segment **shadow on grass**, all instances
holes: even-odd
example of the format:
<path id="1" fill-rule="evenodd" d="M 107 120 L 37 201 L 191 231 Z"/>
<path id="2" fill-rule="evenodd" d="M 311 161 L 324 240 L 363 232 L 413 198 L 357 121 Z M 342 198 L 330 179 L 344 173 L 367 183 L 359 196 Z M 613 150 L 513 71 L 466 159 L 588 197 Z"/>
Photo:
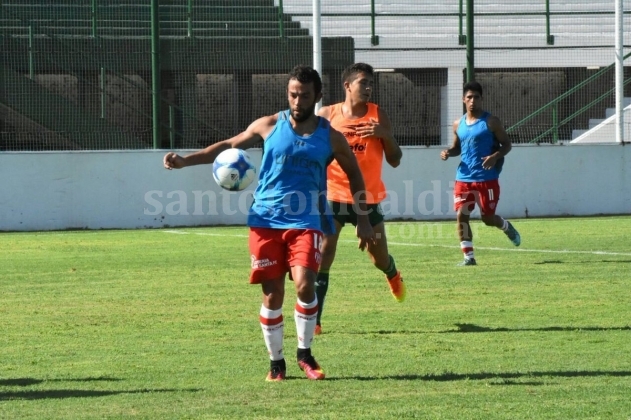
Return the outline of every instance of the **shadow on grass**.
<path id="1" fill-rule="evenodd" d="M 583 327 L 565 326 L 558 326 L 527 328 L 488 327 L 465 323 L 460 324 L 454 324 L 458 329 L 453 329 L 438 331 L 408 330 L 388 330 L 366 331 L 345 331 L 344 334 L 370 335 L 411 334 L 441 334 L 464 333 L 478 333 L 501 332 L 558 332 L 567 331 L 571 332 L 578 331 L 631 331 L 631 326 L 613 327 L 609 327 L 587 326 Z"/>
<path id="2" fill-rule="evenodd" d="M 572 261 L 552 260 L 546 260 L 539 262 L 537 262 L 533 263 L 537 265 L 546 264 L 568 264 L 566 263 L 573 264 L 582 263 L 586 264 L 603 263 L 631 263 L 631 260 L 612 260 L 590 261 Z"/>
<path id="3" fill-rule="evenodd" d="M 13 400 L 61 399 L 70 398 L 99 397 L 114 395 L 125 394 L 160 393 L 175 392 L 198 392 L 202 389 L 151 389 L 129 390 L 92 390 L 70 389 L 53 389 L 51 390 L 35 390 L 13 391 L 0 391 L 0 401 Z M 88 377 L 84 378 L 52 379 L 21 378 L 5 379 L 0 379 L 0 386 L 9 387 L 14 386 L 20 386 L 20 387 L 37 385 L 50 382 L 117 382 L 123 379 L 107 377 Z"/>
<path id="4" fill-rule="evenodd" d="M 121 381 L 123 380 L 118 378 L 102 377 L 87 377 L 85 378 L 79 378 L 57 379 L 46 379 L 24 378 L 0 379 L 0 386 L 27 386 L 36 385 L 45 382 L 86 382 L 101 381 L 112 382 Z"/>
<path id="5" fill-rule="evenodd" d="M 52 399 L 80 398 L 93 397 L 100 397 L 124 394 L 142 394 L 180 392 L 198 392 L 202 389 L 151 389 L 129 390 L 91 390 L 69 389 L 55 389 L 53 390 L 40 390 L 0 392 L 0 401 L 13 400 L 29 400 Z"/>
<path id="6" fill-rule="evenodd" d="M 627 377 L 631 376 L 631 371 L 540 371 L 542 372 L 505 372 L 493 373 L 489 372 L 467 373 L 462 374 L 449 372 L 441 374 L 417 375 L 397 375 L 366 377 L 354 376 L 335 378 L 328 378 L 325 380 L 344 380 L 349 379 L 365 381 L 382 380 L 425 381 L 431 381 L 444 382 L 470 380 L 499 380 L 491 385 L 544 385 L 544 382 L 536 381 L 515 381 L 516 379 L 527 378 L 547 377 L 554 378 L 564 377 L 568 378 L 577 377 L 601 377 L 605 376 L 616 377 Z"/>
<path id="7" fill-rule="evenodd" d="M 546 331 L 624 331 L 631 331 L 631 326 L 615 327 L 588 327 L 556 326 L 532 328 L 512 328 L 500 327 L 494 328 L 465 323 L 461 324 L 455 324 L 458 330 L 453 330 L 439 331 L 439 333 L 472 333 L 503 332 L 539 331 L 545 332 Z"/>

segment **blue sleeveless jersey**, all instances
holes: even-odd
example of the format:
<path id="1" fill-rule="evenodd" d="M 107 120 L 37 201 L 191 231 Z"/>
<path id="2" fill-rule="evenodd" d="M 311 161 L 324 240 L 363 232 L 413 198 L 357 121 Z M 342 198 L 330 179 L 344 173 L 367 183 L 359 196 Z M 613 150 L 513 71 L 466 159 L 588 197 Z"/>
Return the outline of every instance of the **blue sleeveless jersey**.
<path id="1" fill-rule="evenodd" d="M 456 180 L 466 182 L 478 182 L 498 179 L 503 159 L 499 159 L 495 167 L 489 170 L 484 169 L 482 165 L 483 160 L 482 158 L 493 154 L 497 149 L 498 144 L 492 131 L 488 128 L 487 123 L 490 113 L 485 112 L 478 120 L 472 124 L 467 124 L 466 119 L 466 114 L 462 117 L 458 126 L 456 133 L 460 141 L 461 151 L 461 161 L 457 169 Z"/>
<path id="2" fill-rule="evenodd" d="M 254 199 L 247 221 L 248 226 L 255 227 L 286 229 L 313 229 L 329 233 L 333 232 L 332 216 L 326 201 L 326 168 L 333 158 L 333 153 L 330 142 L 330 124 L 325 118 L 319 118 L 319 125 L 313 133 L 305 137 L 296 134 L 291 125 L 289 110 L 279 112 L 277 124 L 271 133 L 264 141 L 261 167 L 259 173 L 259 183 L 254 194 Z"/>

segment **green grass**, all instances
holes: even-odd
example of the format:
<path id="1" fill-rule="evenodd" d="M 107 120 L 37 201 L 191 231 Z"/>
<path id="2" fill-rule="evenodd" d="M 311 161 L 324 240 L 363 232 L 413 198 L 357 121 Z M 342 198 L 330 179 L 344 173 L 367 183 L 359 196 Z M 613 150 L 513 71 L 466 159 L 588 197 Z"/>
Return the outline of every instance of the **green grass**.
<path id="1" fill-rule="evenodd" d="M 389 294 L 384 278 L 356 248 L 352 228 L 344 230 L 333 270 L 323 320 L 324 335 L 317 337 L 312 351 L 327 373 L 325 382 L 306 381 L 293 360 L 296 342 L 293 320 L 294 293 L 290 283 L 285 304 L 285 349 L 288 360 L 288 380 L 283 383 L 264 383 L 268 362 L 258 321 L 260 287 L 248 285 L 249 261 L 246 227 L 121 231 L 85 231 L 0 234 L 0 419 L 407 419 L 630 419 L 631 415 L 631 362 L 629 273 L 631 266 L 631 217 L 514 220 L 522 235 L 522 246 L 515 249 L 500 231 L 474 223 L 477 267 L 455 267 L 461 258 L 453 223 L 388 223 L 390 247 L 408 287 L 407 301 L 398 305 Z"/>

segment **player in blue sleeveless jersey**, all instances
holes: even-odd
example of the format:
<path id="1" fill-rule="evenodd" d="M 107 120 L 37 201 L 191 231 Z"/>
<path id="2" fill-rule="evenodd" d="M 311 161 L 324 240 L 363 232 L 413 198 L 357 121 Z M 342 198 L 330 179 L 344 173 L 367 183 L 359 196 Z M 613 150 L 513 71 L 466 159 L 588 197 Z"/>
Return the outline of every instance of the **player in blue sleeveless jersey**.
<path id="1" fill-rule="evenodd" d="M 322 83 L 318 72 L 308 66 L 296 66 L 289 75 L 287 93 L 290 110 L 257 119 L 242 133 L 184 157 L 170 151 L 163 158 L 165 169 L 175 169 L 193 165 L 212 163 L 220 152 L 229 148 L 247 149 L 263 142 L 263 154 L 258 184 L 248 218 L 251 265 L 250 283 L 262 285 L 263 300 L 259 315 L 265 343 L 270 357 L 270 369 L 266 381 L 280 381 L 286 378 L 286 365 L 283 352 L 283 333 L 284 323 L 282 311 L 285 291 L 285 278 L 288 271 L 295 286 L 297 297 L 294 314 L 298 340 L 297 360 L 300 368 L 312 380 L 324 379 L 324 372 L 311 354 L 311 346 L 315 330 L 318 305 L 315 289 L 315 281 L 321 258 L 323 231 L 328 232 L 332 223 L 331 212 L 326 209 L 326 167 L 334 158 L 346 172 L 357 200 L 354 204 L 361 217 L 356 230 L 360 250 L 375 242 L 375 236 L 368 219 L 365 202 L 365 186 L 358 164 L 343 135 L 330 127 L 328 121 L 314 114 L 316 104 L 321 98 Z"/>
<path id="2" fill-rule="evenodd" d="M 505 155 L 509 153 L 512 146 L 500 120 L 483 109 L 482 104 L 482 86 L 477 82 L 468 82 L 463 89 L 463 100 L 467 113 L 453 123 L 454 139 L 451 147 L 441 152 L 441 159 L 446 160 L 450 157 L 461 155 L 461 161 L 457 170 L 454 192 L 454 206 L 457 213 L 457 228 L 464 259 L 459 265 L 476 265 L 473 246 L 473 235 L 470 225 L 470 215 L 476 204 L 480 206 L 481 218 L 485 225 L 497 227 L 503 231 L 515 246 L 519 246 L 521 242 L 520 235 L 511 223 L 495 213 L 500 196 L 499 175 L 501 171 Z"/>

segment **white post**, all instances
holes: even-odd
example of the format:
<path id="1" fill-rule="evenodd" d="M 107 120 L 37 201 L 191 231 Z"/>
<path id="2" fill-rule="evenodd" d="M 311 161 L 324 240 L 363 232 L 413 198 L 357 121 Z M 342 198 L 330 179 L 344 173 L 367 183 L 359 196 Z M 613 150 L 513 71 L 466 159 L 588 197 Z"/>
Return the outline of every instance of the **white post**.
<path id="1" fill-rule="evenodd" d="M 441 88 L 441 145 L 451 145 L 453 140 L 453 122 L 457 119 L 462 116 L 463 112 L 462 92 L 463 80 L 463 67 L 448 67 L 447 85 Z"/>
<path id="2" fill-rule="evenodd" d="M 615 9 L 615 54 L 616 58 L 615 63 L 615 87 L 616 95 L 615 99 L 616 107 L 616 142 L 621 144 L 624 140 L 624 91 L 623 87 L 624 81 L 624 51 L 623 12 L 623 0 L 616 0 Z"/>
<path id="3" fill-rule="evenodd" d="M 321 78 L 323 78 L 322 69 L 322 59 L 321 36 L 321 15 L 320 0 L 312 0 L 313 26 L 313 68 L 319 73 Z M 322 106 L 321 101 L 316 104 L 315 112 L 317 113 Z"/>

